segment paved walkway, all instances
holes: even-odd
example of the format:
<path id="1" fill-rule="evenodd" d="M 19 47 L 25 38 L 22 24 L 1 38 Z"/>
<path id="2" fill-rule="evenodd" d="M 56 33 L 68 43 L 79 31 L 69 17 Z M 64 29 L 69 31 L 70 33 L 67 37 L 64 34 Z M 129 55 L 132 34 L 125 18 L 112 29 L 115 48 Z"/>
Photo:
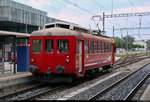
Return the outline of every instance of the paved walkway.
<path id="1" fill-rule="evenodd" d="M 0 74 L 0 81 L 3 80 L 7 80 L 11 79 L 25 77 L 33 75 L 32 74 L 28 72 L 19 72 L 15 74 Z"/>
<path id="2" fill-rule="evenodd" d="M 15 85 L 20 84 L 27 83 L 28 82 L 32 82 L 34 79 L 31 73 L 27 72 L 28 73 L 18 73 L 14 75 L 12 74 L 1 74 L 0 77 L 0 89 L 2 89 L 6 87 Z"/>
<path id="3" fill-rule="evenodd" d="M 149 85 L 143 94 L 140 100 L 145 101 L 150 101 L 150 85 Z"/>

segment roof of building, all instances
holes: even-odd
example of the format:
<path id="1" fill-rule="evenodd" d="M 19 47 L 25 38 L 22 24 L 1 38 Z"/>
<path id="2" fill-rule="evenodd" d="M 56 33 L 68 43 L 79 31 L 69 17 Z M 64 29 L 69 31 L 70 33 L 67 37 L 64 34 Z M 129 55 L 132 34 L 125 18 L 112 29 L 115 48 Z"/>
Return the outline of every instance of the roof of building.
<path id="1" fill-rule="evenodd" d="M 0 36 L 10 36 L 23 37 L 30 37 L 30 34 L 22 33 L 11 32 L 5 31 L 0 31 Z"/>

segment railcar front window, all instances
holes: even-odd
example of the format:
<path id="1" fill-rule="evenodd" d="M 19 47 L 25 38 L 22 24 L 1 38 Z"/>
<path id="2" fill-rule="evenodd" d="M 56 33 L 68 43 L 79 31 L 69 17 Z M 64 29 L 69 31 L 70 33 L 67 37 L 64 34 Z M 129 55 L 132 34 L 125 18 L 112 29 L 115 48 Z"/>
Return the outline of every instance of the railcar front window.
<path id="1" fill-rule="evenodd" d="M 69 41 L 67 40 L 58 40 L 58 49 L 60 53 L 64 53 L 69 51 Z"/>
<path id="2" fill-rule="evenodd" d="M 40 53 L 41 51 L 41 40 L 33 40 L 32 43 L 32 51 L 35 53 Z"/>
<path id="3" fill-rule="evenodd" d="M 48 53 L 53 51 L 53 40 L 46 40 L 46 52 L 48 52 Z"/>

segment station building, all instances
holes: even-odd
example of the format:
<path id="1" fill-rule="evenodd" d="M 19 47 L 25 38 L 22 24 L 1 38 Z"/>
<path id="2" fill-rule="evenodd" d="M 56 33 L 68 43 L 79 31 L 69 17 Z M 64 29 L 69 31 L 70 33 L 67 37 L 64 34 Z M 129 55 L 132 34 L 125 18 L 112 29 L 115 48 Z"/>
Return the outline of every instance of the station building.
<path id="1" fill-rule="evenodd" d="M 0 30 L 10 31 L 15 32 L 26 33 L 30 33 L 34 31 L 34 30 L 38 30 L 39 28 L 43 28 L 44 24 L 50 23 L 58 21 L 66 22 L 64 21 L 53 18 L 47 16 L 47 12 L 43 11 L 33 8 L 30 6 L 25 5 L 11 0 L 0 0 Z"/>
<path id="2" fill-rule="evenodd" d="M 22 37 L 24 38 L 19 37 L 15 37 L 19 34 L 17 33 L 22 34 L 27 33 L 25 34 L 30 34 L 34 31 L 39 29 L 43 29 L 44 25 L 49 23 L 60 22 L 67 22 L 57 19 L 46 16 L 48 15 L 47 12 L 39 10 L 23 4 L 16 2 L 12 0 L 0 0 L 0 72 L 1 74 L 1 69 L 4 70 L 3 67 L 3 66 L 7 66 L 11 67 L 11 63 L 13 58 L 14 60 L 14 55 L 17 55 L 17 50 L 16 52 L 17 48 L 14 49 L 14 47 L 20 46 L 19 43 L 27 43 L 27 40 L 25 40 L 29 37 Z M 15 65 L 15 63 L 13 60 L 13 65 Z M 13 35 L 11 34 L 14 32 L 15 32 Z M 16 54 L 14 54 L 15 52 Z M 7 34 L 8 33 L 10 34 Z M 6 34 L 8 35 L 5 35 Z"/>

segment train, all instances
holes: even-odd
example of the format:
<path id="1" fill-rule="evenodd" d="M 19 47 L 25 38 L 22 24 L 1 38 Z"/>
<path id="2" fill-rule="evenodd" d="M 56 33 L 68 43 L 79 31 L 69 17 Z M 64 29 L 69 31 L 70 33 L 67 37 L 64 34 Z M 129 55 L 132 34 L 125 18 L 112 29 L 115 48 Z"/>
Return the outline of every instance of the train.
<path id="1" fill-rule="evenodd" d="M 66 23 L 58 22 L 54 23 L 45 25 L 44 29 L 36 31 L 34 31 L 31 35 L 29 39 L 30 49 L 30 72 L 40 80 L 46 82 L 62 82 L 60 81 L 68 82 L 72 82 L 74 78 L 78 79 L 82 78 L 86 76 L 88 72 L 92 71 L 96 71 L 100 68 L 102 68 L 105 70 L 112 68 L 112 67 L 115 62 L 115 52 L 116 48 L 115 46 L 115 42 L 113 38 L 107 36 L 99 35 L 98 33 L 94 33 L 94 31 L 75 25 Z"/>

